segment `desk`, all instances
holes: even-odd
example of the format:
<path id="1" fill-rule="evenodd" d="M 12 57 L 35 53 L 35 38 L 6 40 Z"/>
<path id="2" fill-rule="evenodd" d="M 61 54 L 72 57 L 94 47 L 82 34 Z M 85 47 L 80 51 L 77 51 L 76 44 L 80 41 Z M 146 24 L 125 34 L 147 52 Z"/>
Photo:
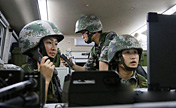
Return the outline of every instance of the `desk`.
<path id="1" fill-rule="evenodd" d="M 64 107 L 55 107 L 55 106 L 60 104 L 61 103 L 47 104 L 43 107 L 46 108 L 176 108 L 176 101 L 170 101 L 166 102 L 153 102 L 139 103 L 130 104 L 120 105 L 111 105 L 97 106 L 82 107 L 66 107 L 68 106 Z"/>

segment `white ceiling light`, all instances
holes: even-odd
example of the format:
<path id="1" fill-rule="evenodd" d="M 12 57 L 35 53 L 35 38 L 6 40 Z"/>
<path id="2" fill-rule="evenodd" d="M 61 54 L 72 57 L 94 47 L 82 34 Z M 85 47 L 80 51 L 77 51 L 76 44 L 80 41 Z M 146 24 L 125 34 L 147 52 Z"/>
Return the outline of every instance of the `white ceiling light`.
<path id="1" fill-rule="evenodd" d="M 147 25 L 146 24 L 144 25 L 132 33 L 131 33 L 133 37 L 136 33 L 137 33 L 141 34 L 147 30 Z"/>
<path id="2" fill-rule="evenodd" d="M 146 24 L 144 25 L 135 31 L 130 34 L 134 36 L 137 32 L 138 33 L 141 34 L 147 30 L 147 25 Z M 170 15 L 174 14 L 175 11 L 176 13 L 176 5 L 174 5 L 174 6 L 170 8 L 162 13 L 160 13 L 166 15 Z"/>
<path id="3" fill-rule="evenodd" d="M 47 0 L 38 0 L 38 3 L 41 17 L 42 20 L 48 20 L 48 16 L 47 7 Z"/>
<path id="4" fill-rule="evenodd" d="M 162 13 L 163 14 L 167 15 L 171 15 L 175 13 L 173 12 L 176 12 L 176 5 L 174 5 L 174 6 Z"/>

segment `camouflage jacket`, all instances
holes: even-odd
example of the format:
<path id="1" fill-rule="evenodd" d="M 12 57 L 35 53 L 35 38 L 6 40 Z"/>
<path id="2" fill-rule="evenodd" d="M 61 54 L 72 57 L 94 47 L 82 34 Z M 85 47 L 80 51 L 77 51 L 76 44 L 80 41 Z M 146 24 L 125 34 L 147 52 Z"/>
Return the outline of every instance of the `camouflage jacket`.
<path id="1" fill-rule="evenodd" d="M 124 80 L 121 78 L 119 74 L 118 74 L 121 79 L 121 83 L 123 83 L 129 85 L 134 89 L 139 88 L 147 88 L 147 80 L 141 75 L 136 72 L 127 80 Z M 118 73 L 117 70 L 116 72 Z"/>
<path id="2" fill-rule="evenodd" d="M 53 77 L 49 85 L 47 99 L 47 103 L 57 103 L 62 101 L 61 99 L 61 95 L 59 95 L 58 91 L 57 93 L 57 88 L 55 84 L 53 79 L 56 78 L 57 81 L 60 86 L 60 82 L 59 79 L 57 79 L 53 74 Z M 29 63 L 26 63 L 21 66 L 25 72 L 29 73 L 38 72 L 37 66 L 36 63 L 32 62 L 27 62 Z"/>
<path id="3" fill-rule="evenodd" d="M 99 44 L 97 45 L 95 44 L 92 48 L 90 52 L 88 60 L 84 66 L 86 69 L 87 70 L 99 70 L 99 61 L 107 62 L 108 58 L 107 59 L 107 54 L 108 46 L 111 40 L 116 36 L 118 35 L 114 32 L 105 32 L 107 33 L 102 33 L 100 37 Z"/>

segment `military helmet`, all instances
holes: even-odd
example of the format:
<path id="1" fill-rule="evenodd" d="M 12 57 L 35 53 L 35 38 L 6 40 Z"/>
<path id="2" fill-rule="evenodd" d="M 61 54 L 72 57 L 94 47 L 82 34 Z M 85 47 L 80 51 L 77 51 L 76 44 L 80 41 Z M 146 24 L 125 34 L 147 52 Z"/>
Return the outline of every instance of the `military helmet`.
<path id="1" fill-rule="evenodd" d="M 82 16 L 81 18 L 77 20 L 75 28 L 75 33 L 79 33 L 84 30 L 86 30 L 93 33 L 94 32 L 102 31 L 103 26 L 102 25 L 101 20 L 100 22 L 99 18 L 94 15 L 85 15 L 87 16 Z"/>
<path id="2" fill-rule="evenodd" d="M 64 38 L 63 34 L 59 31 L 58 27 L 53 23 L 48 21 L 41 20 L 37 20 L 35 21 L 34 21 L 24 26 L 20 32 L 19 37 L 19 46 L 22 53 L 28 55 L 30 50 L 33 48 L 38 47 L 40 42 L 46 37 L 48 37 L 53 36 L 57 38 L 58 42 L 60 42 Z"/>
<path id="3" fill-rule="evenodd" d="M 140 57 L 141 57 L 142 52 L 143 50 L 140 45 L 137 39 L 136 40 L 133 36 L 126 34 L 128 35 L 123 35 L 115 37 L 110 43 L 108 49 L 108 62 L 111 62 L 115 55 L 120 52 L 127 49 L 137 49 Z"/>

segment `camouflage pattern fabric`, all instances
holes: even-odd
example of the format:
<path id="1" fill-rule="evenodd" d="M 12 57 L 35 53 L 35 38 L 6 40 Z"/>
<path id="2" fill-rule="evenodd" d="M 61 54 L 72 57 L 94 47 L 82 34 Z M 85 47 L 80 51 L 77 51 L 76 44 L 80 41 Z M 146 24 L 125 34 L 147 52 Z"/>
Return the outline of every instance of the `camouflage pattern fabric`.
<path id="1" fill-rule="evenodd" d="M 134 89 L 139 88 L 147 88 L 147 84 L 148 86 L 147 81 L 142 75 L 141 75 L 135 72 L 128 80 L 123 80 L 120 76 L 119 74 L 118 74 L 121 79 L 121 83 L 129 85 Z M 116 72 L 118 73 L 117 70 Z"/>
<path id="2" fill-rule="evenodd" d="M 125 49 L 129 49 L 133 48 L 138 50 L 139 55 L 143 54 L 142 53 L 142 49 L 139 43 L 135 38 L 130 35 L 121 35 L 123 36 L 119 36 L 115 38 L 111 41 L 109 46 L 108 49 L 108 62 L 110 63 L 114 57 L 116 53 L 117 53 Z"/>
<path id="3" fill-rule="evenodd" d="M 49 85 L 47 99 L 47 103 L 55 103 L 62 102 L 61 97 L 59 100 L 58 97 L 59 94 L 57 92 L 56 87 L 53 81 L 51 79 L 51 81 Z M 29 73 L 38 72 L 38 71 L 37 67 L 34 63 L 30 62 L 29 63 L 23 64 L 22 67 L 25 72 Z"/>
<path id="4" fill-rule="evenodd" d="M 100 37 L 100 40 L 98 45 L 94 45 L 91 50 L 89 56 L 88 60 L 84 66 L 86 70 L 99 70 L 99 60 L 102 61 L 106 62 L 108 58 L 107 57 L 107 49 L 110 42 L 113 38 L 117 36 L 118 35 L 114 32 L 108 32 L 106 33 L 102 33 Z"/>
<path id="5" fill-rule="evenodd" d="M 57 54 L 53 62 L 53 63 L 55 66 L 56 67 L 60 67 L 60 56 Z M 60 52 L 61 52 L 59 48 L 57 49 L 59 53 Z"/>
<path id="6" fill-rule="evenodd" d="M 137 74 L 138 82 L 138 87 L 136 88 L 147 88 L 148 82 L 147 84 L 147 79 L 141 75 L 139 74 Z"/>
<path id="7" fill-rule="evenodd" d="M 96 32 L 101 31 L 103 27 L 101 22 L 98 17 L 97 17 L 94 15 L 86 15 L 88 16 L 84 16 L 77 20 L 75 28 L 75 33 L 78 33 L 84 30 L 86 30 L 92 33 Z"/>
<path id="8" fill-rule="evenodd" d="M 48 21 L 38 20 L 36 21 L 34 21 L 30 23 L 23 27 L 24 28 L 20 31 L 19 38 L 19 45 L 20 49 L 23 54 L 27 54 L 25 53 L 32 48 L 37 47 L 39 42 L 45 37 L 51 36 L 55 36 L 57 39 L 59 43 L 64 37 L 63 34 L 59 31 L 58 27 L 53 23 Z"/>
<path id="9" fill-rule="evenodd" d="M 31 54 L 31 53 L 33 50 L 33 48 L 40 48 L 39 44 L 44 38 L 49 37 L 53 37 L 57 38 L 57 41 L 60 42 L 64 38 L 63 34 L 59 31 L 58 27 L 53 23 L 48 21 L 41 20 L 37 20 L 30 23 L 23 27 L 24 28 L 20 31 L 19 38 L 19 46 L 22 53 L 31 57 L 32 56 L 36 56 Z M 48 92 L 48 98 L 47 102 L 61 102 L 61 97 L 60 92 L 61 94 L 60 86 L 60 82 L 58 78 L 56 72 L 57 74 L 56 70 L 55 70 L 51 81 L 49 85 Z M 37 72 L 37 64 L 35 60 L 31 59 L 32 62 L 29 62 L 23 65 L 22 64 L 22 68 L 24 69 L 24 71 L 29 73 L 32 72 Z M 54 64 L 59 66 L 60 64 L 60 59 L 58 62 L 57 60 L 61 58 L 57 56 L 54 58 L 57 58 L 56 61 L 53 62 Z"/>
<path id="10" fill-rule="evenodd" d="M 118 36 L 113 39 L 110 43 L 108 47 L 108 62 L 110 65 L 110 69 L 116 71 L 118 74 L 117 70 L 118 62 L 113 61 L 114 56 L 120 52 L 127 49 L 137 49 L 140 56 L 142 53 L 142 49 L 139 43 L 135 38 L 130 35 L 121 35 L 123 36 Z M 126 83 L 131 85 L 133 89 L 134 88 L 143 88 L 147 87 L 147 81 L 143 76 L 139 74 L 135 71 L 133 75 L 133 76 L 130 77 L 129 80 L 126 81 L 122 79 L 122 83 Z"/>
<path id="11" fill-rule="evenodd" d="M 21 66 L 24 71 L 28 73 L 37 72 L 38 72 L 37 66 L 32 62 L 27 62 L 29 63 L 26 63 Z"/>
<path id="12" fill-rule="evenodd" d="M 100 61 L 108 63 L 108 47 L 110 42 L 116 37 L 117 37 L 117 34 L 114 32 L 109 32 L 106 36 L 104 42 L 103 44 L 103 42 L 99 44 L 101 45 L 102 43 L 101 51 L 100 55 L 99 60 Z"/>

